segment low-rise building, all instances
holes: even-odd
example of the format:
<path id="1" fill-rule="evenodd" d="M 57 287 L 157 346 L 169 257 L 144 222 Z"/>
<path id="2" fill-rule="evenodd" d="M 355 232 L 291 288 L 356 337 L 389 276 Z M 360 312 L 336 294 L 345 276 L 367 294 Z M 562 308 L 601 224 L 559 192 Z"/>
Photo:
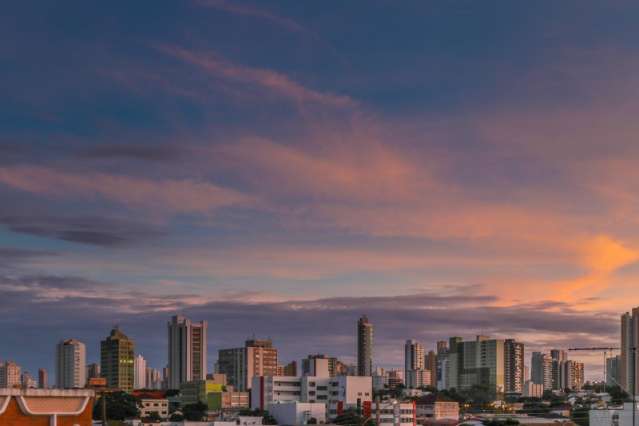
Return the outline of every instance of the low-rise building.
<path id="1" fill-rule="evenodd" d="M 148 399 L 144 398 L 140 400 L 140 417 L 143 418 L 149 417 L 154 412 L 162 419 L 166 419 L 169 415 L 169 401 L 166 399 Z"/>
<path id="2" fill-rule="evenodd" d="M 225 387 L 224 385 L 211 380 L 196 380 L 180 384 L 180 396 L 181 404 L 184 405 L 194 404 L 200 402 L 207 404 L 208 394 L 216 392 L 223 392 Z"/>
<path id="3" fill-rule="evenodd" d="M 378 426 L 384 425 L 405 426 L 415 426 L 417 423 L 416 410 L 416 406 L 415 402 L 402 402 L 391 400 L 387 401 L 375 402 L 367 402 L 363 405 L 364 409 L 364 416 L 375 420 Z"/>
<path id="4" fill-rule="evenodd" d="M 633 403 L 624 403 L 622 407 L 617 408 L 599 409 L 593 409 L 589 411 L 589 426 L 633 426 Z M 635 408 L 635 416 L 637 416 L 637 411 L 639 411 L 639 402 Z"/>
<path id="5" fill-rule="evenodd" d="M 460 412 L 459 402 L 444 400 L 431 394 L 424 397 L 420 398 L 415 401 L 416 407 L 416 416 L 419 422 L 425 424 L 457 422 L 459 420 Z"/>
<path id="6" fill-rule="evenodd" d="M 310 403 L 295 401 L 269 405 L 269 412 L 277 421 L 279 425 L 284 426 L 304 425 L 309 423 L 322 424 L 326 423 L 326 405 L 323 403 Z"/>

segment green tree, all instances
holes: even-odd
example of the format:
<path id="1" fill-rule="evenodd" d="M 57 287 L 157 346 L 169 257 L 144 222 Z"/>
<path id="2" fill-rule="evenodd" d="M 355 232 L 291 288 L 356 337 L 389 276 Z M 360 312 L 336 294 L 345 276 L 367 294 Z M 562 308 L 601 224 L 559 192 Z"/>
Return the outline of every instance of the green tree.
<path id="1" fill-rule="evenodd" d="M 184 420 L 184 416 L 181 414 L 176 412 L 171 415 L 169 419 L 172 422 L 180 422 Z"/>
<path id="2" fill-rule="evenodd" d="M 140 401 L 133 396 L 122 391 L 104 394 L 98 399 L 94 407 L 93 416 L 95 420 L 100 420 L 102 417 L 102 408 L 103 398 L 105 399 L 106 405 L 106 414 L 108 420 L 122 420 L 139 417 L 140 411 Z"/>
<path id="3" fill-rule="evenodd" d="M 571 411 L 571 418 L 573 422 L 580 426 L 589 426 L 589 409 L 584 406 L 575 406 Z"/>
<path id="4" fill-rule="evenodd" d="M 193 404 L 188 404 L 182 407 L 182 412 L 185 420 L 192 421 L 202 421 L 206 414 L 208 409 L 207 405 L 201 402 L 198 402 Z"/>

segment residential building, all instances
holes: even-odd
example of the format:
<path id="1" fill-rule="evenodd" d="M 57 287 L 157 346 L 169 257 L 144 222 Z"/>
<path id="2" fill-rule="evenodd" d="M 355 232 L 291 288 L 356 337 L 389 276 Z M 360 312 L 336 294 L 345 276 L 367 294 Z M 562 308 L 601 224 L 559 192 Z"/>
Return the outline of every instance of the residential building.
<path id="1" fill-rule="evenodd" d="M 423 370 L 425 367 L 425 360 L 424 349 L 422 345 L 415 340 L 411 339 L 406 341 L 404 346 L 405 360 L 405 372 L 412 370 Z"/>
<path id="2" fill-rule="evenodd" d="M 296 401 L 290 401 L 277 404 L 270 405 L 269 412 L 275 419 L 279 425 L 286 426 L 313 424 L 322 424 L 326 422 L 326 405 L 323 403 L 312 403 Z"/>
<path id="3" fill-rule="evenodd" d="M 308 358 L 302 359 L 301 368 L 301 375 L 316 375 L 314 372 L 314 367 L 317 359 L 326 359 L 328 364 L 328 371 L 331 378 L 338 375 L 347 375 L 347 366 L 334 357 L 329 357 L 323 354 L 315 354 L 313 355 L 308 355 Z"/>
<path id="4" fill-rule="evenodd" d="M 430 394 L 419 398 L 415 401 L 416 407 L 416 416 L 419 424 L 426 424 L 455 422 L 456 423 L 459 421 L 460 409 L 458 402 L 446 400 L 440 398 L 433 394 Z"/>
<path id="5" fill-rule="evenodd" d="M 36 379 L 28 372 L 26 371 L 21 374 L 21 387 L 24 389 L 34 388 L 33 389 L 37 388 L 37 383 Z"/>
<path id="6" fill-rule="evenodd" d="M 134 389 L 146 389 L 147 387 L 146 372 L 147 374 L 147 363 L 144 357 L 140 353 L 135 357 L 134 364 Z"/>
<path id="7" fill-rule="evenodd" d="M 207 373 L 207 335 L 208 325 L 206 321 L 202 321 L 198 323 L 194 323 L 189 319 L 181 315 L 177 315 L 172 317 L 170 322 L 167 324 L 168 330 L 168 360 L 169 378 L 168 385 L 170 389 L 178 389 L 182 383 L 195 380 L 205 380 Z"/>
<path id="8" fill-rule="evenodd" d="M 291 362 L 285 365 L 278 365 L 276 375 L 289 376 L 297 376 L 297 362 L 295 361 L 291 361 Z"/>
<path id="9" fill-rule="evenodd" d="M 276 348 L 274 348 L 270 339 L 260 340 L 254 339 L 252 340 L 246 340 L 244 348 L 223 349 L 219 350 L 217 366 L 218 372 L 226 375 L 229 385 L 232 385 L 236 390 L 243 391 L 250 390 L 253 377 L 268 376 L 274 376 L 277 374 L 278 360 L 278 353 Z"/>
<path id="10" fill-rule="evenodd" d="M 162 376 L 159 370 L 153 368 L 147 367 L 146 370 L 146 379 L 145 377 L 146 384 L 146 388 L 154 390 L 158 390 L 162 389 Z"/>
<path id="11" fill-rule="evenodd" d="M 511 394 L 522 394 L 525 379 L 524 366 L 524 353 L 525 351 L 523 343 L 517 342 L 513 339 L 506 339 L 504 343 L 504 360 L 505 364 L 504 369 L 504 380 L 505 392 Z"/>
<path id="12" fill-rule="evenodd" d="M 372 376 L 373 368 L 373 325 L 365 315 L 358 320 L 357 329 L 357 358 L 358 376 Z"/>
<path id="13" fill-rule="evenodd" d="M 152 413 L 156 413 L 162 419 L 166 419 L 169 415 L 169 403 L 168 399 L 162 398 L 163 399 L 140 398 L 140 418 L 145 419 L 143 418 L 149 417 Z"/>
<path id="14" fill-rule="evenodd" d="M 630 394 L 635 393 L 639 393 L 637 386 L 637 381 L 639 374 L 639 357 L 635 352 L 639 344 L 639 307 L 635 307 L 631 312 L 624 313 L 621 317 L 621 342 L 620 365 L 620 386 Z"/>
<path id="15" fill-rule="evenodd" d="M 346 376 L 326 377 L 304 376 L 300 377 L 280 376 L 273 377 L 254 377 L 251 392 L 251 409 L 270 410 L 271 405 L 288 402 L 321 403 L 326 404 L 329 418 L 333 418 L 345 409 L 360 406 L 366 401 L 370 402 L 373 396 L 372 383 L 372 376 Z"/>
<path id="16" fill-rule="evenodd" d="M 87 381 L 86 376 L 86 347 L 83 343 L 75 339 L 69 339 L 58 342 L 56 354 L 56 387 L 60 389 L 66 389 L 81 388 L 85 387 Z"/>
<path id="17" fill-rule="evenodd" d="M 421 369 L 419 370 L 407 370 L 405 377 L 405 384 L 406 388 L 411 389 L 416 389 L 425 387 L 430 385 L 431 381 L 431 372 L 428 370 Z"/>
<path id="18" fill-rule="evenodd" d="M 66 390 L 58 389 L 0 389 L 0 425 L 30 426 L 53 425 L 65 426 L 69 425 L 88 426 L 92 425 L 93 406 L 95 395 L 93 390 L 81 389 Z"/>
<path id="19" fill-rule="evenodd" d="M 539 352 L 533 352 L 531 359 L 531 381 L 534 383 L 543 385 L 545 390 L 552 390 L 552 360 L 550 355 Z"/>
<path id="20" fill-rule="evenodd" d="M 543 384 L 538 384 L 530 380 L 527 380 L 524 385 L 523 396 L 528 397 L 541 398 L 543 395 L 545 389 Z"/>
<path id="21" fill-rule="evenodd" d="M 386 401 L 367 403 L 364 404 L 364 417 L 370 417 L 375 419 L 377 425 L 410 426 L 415 426 L 417 423 L 416 408 L 416 402 L 401 402 L 393 400 L 388 400 Z"/>
<path id="22" fill-rule="evenodd" d="M 557 349 L 550 350 L 551 362 L 551 372 L 552 390 L 562 390 L 561 369 L 562 363 L 567 360 L 567 355 L 566 351 Z"/>
<path id="23" fill-rule="evenodd" d="M 120 329 L 116 327 L 105 340 L 101 341 L 101 375 L 106 379 L 108 388 L 115 388 L 130 392 L 134 386 L 134 342 L 125 335 Z"/>
<path id="24" fill-rule="evenodd" d="M 405 379 L 403 374 L 403 370 L 399 369 L 390 369 L 385 371 L 387 388 L 394 389 L 400 386 L 405 384 Z"/>
<path id="25" fill-rule="evenodd" d="M 559 385 L 561 390 L 568 389 L 575 391 L 581 390 L 584 384 L 584 365 L 583 363 L 570 360 L 565 360 L 560 363 L 560 383 Z"/>
<path id="26" fill-rule="evenodd" d="M 47 389 L 48 387 L 48 373 L 46 369 L 42 368 L 40 368 L 38 372 L 38 388 L 43 389 Z"/>
<path id="27" fill-rule="evenodd" d="M 620 377 L 620 373 L 621 357 L 618 355 L 606 359 L 606 382 L 607 386 L 615 386 L 620 385 L 621 378 Z"/>

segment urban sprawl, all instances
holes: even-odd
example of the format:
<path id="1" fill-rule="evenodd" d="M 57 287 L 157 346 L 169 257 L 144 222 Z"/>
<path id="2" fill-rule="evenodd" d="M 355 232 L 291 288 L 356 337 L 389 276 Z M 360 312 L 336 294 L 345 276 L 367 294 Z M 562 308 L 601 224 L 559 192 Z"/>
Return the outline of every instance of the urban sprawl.
<path id="1" fill-rule="evenodd" d="M 404 342 L 404 369 L 383 369 L 374 365 L 374 324 L 364 315 L 356 323 L 357 362 L 353 366 L 326 354 L 311 354 L 299 361 L 282 364 L 271 339 L 249 339 L 240 347 L 219 350 L 216 363 L 210 372 L 207 363 L 207 321 L 194 322 L 183 316 L 173 316 L 168 323 L 168 364 L 160 370 L 149 367 L 142 354 L 136 354 L 134 341 L 116 326 L 100 344 L 100 363 L 86 364 L 86 345 L 77 339 L 66 339 L 56 344 L 55 381 L 50 383 L 46 369 L 40 369 L 36 379 L 13 361 L 0 362 L 0 425 L 87 425 L 96 424 L 123 425 L 190 425 L 237 426 L 325 424 L 414 426 L 418 425 L 526 425 L 635 426 L 636 413 L 635 390 L 639 374 L 635 352 L 639 337 L 639 308 L 622 315 L 619 346 L 553 349 L 548 352 L 533 352 L 527 357 L 524 343 L 511 339 L 496 339 L 480 335 L 469 341 L 456 336 L 440 341 L 430 351 L 413 338 Z M 603 354 L 604 374 L 601 381 L 585 382 L 583 363 L 568 358 L 572 350 Z"/>

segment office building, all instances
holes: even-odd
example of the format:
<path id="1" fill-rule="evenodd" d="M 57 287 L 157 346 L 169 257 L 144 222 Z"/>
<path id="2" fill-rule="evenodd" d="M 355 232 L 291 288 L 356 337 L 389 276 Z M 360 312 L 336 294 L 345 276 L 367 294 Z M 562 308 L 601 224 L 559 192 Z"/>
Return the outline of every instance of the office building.
<path id="1" fill-rule="evenodd" d="M 635 351 L 639 343 L 639 307 L 633 309 L 631 313 L 627 312 L 621 316 L 621 342 L 620 365 L 620 386 L 630 394 L 639 392 L 636 385 L 639 372 L 638 364 L 639 366 L 639 356 L 636 356 Z"/>
<path id="2" fill-rule="evenodd" d="M 364 314 L 358 321 L 357 326 L 357 360 L 358 376 L 372 376 L 373 368 L 373 325 Z"/>
<path id="3" fill-rule="evenodd" d="M 194 323 L 189 319 L 180 315 L 172 317 L 168 325 L 168 348 L 169 388 L 174 389 L 178 389 L 181 384 L 189 381 L 198 380 L 205 380 L 207 373 L 207 335 L 208 325 L 206 321 L 202 321 L 198 323 Z"/>
<path id="4" fill-rule="evenodd" d="M 96 363 L 92 363 L 87 366 L 87 380 L 94 378 L 98 378 L 101 377 L 100 364 Z"/>
<path id="5" fill-rule="evenodd" d="M 116 388 L 128 392 L 132 391 L 134 386 L 134 342 L 130 339 L 120 330 L 116 326 L 111 332 L 109 336 L 101 342 L 101 374 L 106 380 L 108 388 Z"/>
<path id="6" fill-rule="evenodd" d="M 504 379 L 504 369 L 505 365 L 504 354 L 504 340 L 494 339 L 490 339 L 484 336 L 477 336 L 476 341 L 464 341 L 456 343 L 456 361 L 457 385 L 460 390 L 469 390 L 476 386 L 481 386 L 487 389 L 490 394 L 494 396 L 504 393 L 505 388 Z M 456 373 L 453 369 L 451 376 Z"/>
<path id="7" fill-rule="evenodd" d="M 348 375 L 347 366 L 334 357 L 330 357 L 323 354 L 314 354 L 312 355 L 308 355 L 306 359 L 302 359 L 301 368 L 301 375 L 314 375 L 312 369 L 315 364 L 315 359 L 326 359 L 328 362 L 328 369 L 330 377 L 333 377 L 339 375 Z"/>
<path id="8" fill-rule="evenodd" d="M 48 387 L 48 373 L 46 369 L 42 368 L 41 367 L 38 371 L 38 388 L 43 389 L 47 389 Z"/>
<path id="9" fill-rule="evenodd" d="M 567 355 L 566 351 L 557 349 L 550 350 L 551 363 L 552 390 L 562 390 L 561 370 L 561 364 L 567 360 Z"/>
<path id="10" fill-rule="evenodd" d="M 85 387 L 87 381 L 86 376 L 86 347 L 83 343 L 75 339 L 67 339 L 58 343 L 56 353 L 56 387 L 60 389 L 66 389 L 81 388 Z"/>
<path id="11" fill-rule="evenodd" d="M 145 372 L 146 376 L 145 380 L 147 389 L 158 390 L 162 389 L 162 377 L 161 372 L 157 369 L 147 367 Z"/>
<path id="12" fill-rule="evenodd" d="M 142 355 L 138 354 L 135 358 L 134 363 L 134 389 L 146 389 L 147 387 L 146 375 L 147 371 L 147 363 L 145 359 Z"/>
<path id="13" fill-rule="evenodd" d="M 544 386 L 544 390 L 552 390 L 552 360 L 550 355 L 539 352 L 533 352 L 531 359 L 531 381 L 536 384 L 540 384 Z"/>
<path id="14" fill-rule="evenodd" d="M 260 340 L 254 339 L 245 341 L 245 348 L 221 349 L 218 353 L 218 360 L 217 364 L 218 372 L 226 375 L 229 384 L 239 391 L 246 391 L 251 389 L 253 377 L 268 376 L 276 376 L 278 365 L 278 353 L 271 340 L 267 339 Z"/>
<path id="15" fill-rule="evenodd" d="M 513 339 L 506 339 L 504 343 L 504 358 L 505 362 L 504 371 L 504 380 L 505 392 L 512 394 L 522 394 L 525 379 L 524 366 L 524 353 L 525 351 L 523 343 L 517 342 Z"/>

